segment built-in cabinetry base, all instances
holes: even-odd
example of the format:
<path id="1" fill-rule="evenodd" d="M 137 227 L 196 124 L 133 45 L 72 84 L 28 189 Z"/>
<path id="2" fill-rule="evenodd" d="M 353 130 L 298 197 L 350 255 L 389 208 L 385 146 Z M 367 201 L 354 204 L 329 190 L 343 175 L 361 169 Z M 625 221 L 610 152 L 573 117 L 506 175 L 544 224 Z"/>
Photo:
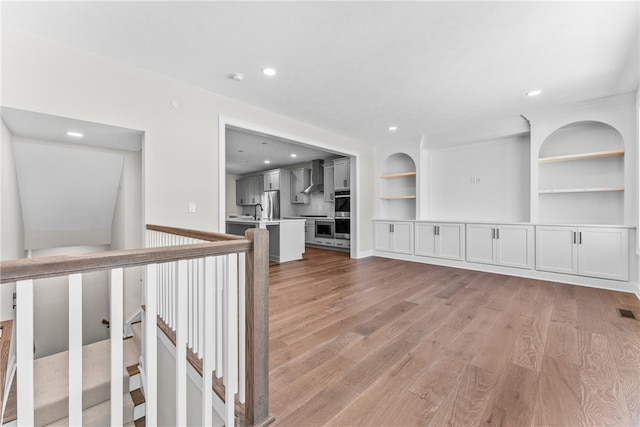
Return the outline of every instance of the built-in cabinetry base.
<path id="1" fill-rule="evenodd" d="M 577 226 L 525 224 L 450 223 L 445 222 L 375 220 L 375 255 L 379 256 L 483 271 L 612 289 L 628 292 L 636 292 L 638 278 L 630 273 L 635 267 L 634 251 L 629 251 L 635 244 L 634 228 L 619 226 Z"/>

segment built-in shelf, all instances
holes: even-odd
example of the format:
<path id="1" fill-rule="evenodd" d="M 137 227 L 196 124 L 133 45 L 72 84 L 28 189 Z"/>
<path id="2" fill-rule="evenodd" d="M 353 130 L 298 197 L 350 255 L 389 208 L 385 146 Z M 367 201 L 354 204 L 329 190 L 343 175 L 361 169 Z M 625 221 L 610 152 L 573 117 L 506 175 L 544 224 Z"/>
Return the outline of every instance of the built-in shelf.
<path id="1" fill-rule="evenodd" d="M 624 187 L 601 187 L 599 188 L 578 188 L 558 189 L 554 189 L 540 190 L 539 193 L 542 194 L 569 193 L 576 193 L 599 192 L 609 192 L 624 191 Z"/>
<path id="2" fill-rule="evenodd" d="M 416 172 L 414 170 L 413 172 L 409 172 L 390 174 L 386 174 L 381 176 L 381 178 L 389 179 L 398 178 L 408 177 L 412 177 L 416 176 Z"/>
<path id="3" fill-rule="evenodd" d="M 406 195 L 402 196 L 382 196 L 381 199 L 384 200 L 401 200 L 416 199 L 416 196 L 414 195 Z"/>
<path id="4" fill-rule="evenodd" d="M 597 152 L 583 153 L 568 155 L 556 156 L 539 158 L 539 163 L 541 164 L 558 162 L 569 161 L 583 160 L 624 156 L 624 149 L 618 149 L 616 150 L 601 151 Z"/>

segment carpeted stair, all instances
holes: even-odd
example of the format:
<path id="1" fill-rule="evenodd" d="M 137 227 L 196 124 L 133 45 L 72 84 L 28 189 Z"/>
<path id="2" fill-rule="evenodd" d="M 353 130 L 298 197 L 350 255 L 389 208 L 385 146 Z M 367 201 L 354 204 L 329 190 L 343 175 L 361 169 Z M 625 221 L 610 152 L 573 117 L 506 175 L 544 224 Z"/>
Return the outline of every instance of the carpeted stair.
<path id="1" fill-rule="evenodd" d="M 35 360 L 34 365 L 35 401 L 35 416 L 34 420 L 36 426 L 68 426 L 68 351 L 56 354 Z M 110 339 L 83 346 L 83 425 L 98 426 L 110 426 Z M 140 408 L 136 408 L 131 393 L 129 372 L 133 367 L 137 367 L 140 351 L 140 337 L 135 335 L 140 333 L 139 325 L 134 330 L 134 337 L 125 339 L 123 343 L 124 366 L 129 368 L 123 370 L 123 425 L 134 426 L 134 412 L 141 413 Z M 131 386 L 139 387 L 139 373 L 136 379 L 131 380 Z"/>

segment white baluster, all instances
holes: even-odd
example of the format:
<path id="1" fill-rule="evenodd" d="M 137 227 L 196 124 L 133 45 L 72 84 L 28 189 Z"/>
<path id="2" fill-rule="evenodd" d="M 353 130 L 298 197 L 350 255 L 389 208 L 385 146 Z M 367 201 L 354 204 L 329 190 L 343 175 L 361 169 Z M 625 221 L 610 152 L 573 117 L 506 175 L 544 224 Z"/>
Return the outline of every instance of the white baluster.
<path id="1" fill-rule="evenodd" d="M 197 340 L 199 352 L 203 348 L 204 344 L 204 312 L 205 306 L 204 285 L 204 259 L 197 259 L 197 297 L 198 307 L 197 305 L 198 313 L 198 322 L 197 320 L 198 330 Z M 202 355 L 198 356 L 202 358 Z"/>
<path id="2" fill-rule="evenodd" d="M 34 426 L 34 385 L 33 364 L 34 342 L 33 299 L 33 280 L 25 280 L 16 282 L 16 332 L 17 342 L 16 346 L 17 358 L 17 370 L 19 371 L 17 387 L 17 422 L 18 426 Z"/>
<path id="3" fill-rule="evenodd" d="M 246 253 L 238 253 L 238 297 L 239 343 L 239 352 L 238 356 L 239 364 L 239 401 L 244 404 L 246 399 L 246 383 L 245 379 L 246 371 Z"/>
<path id="4" fill-rule="evenodd" d="M 237 254 L 231 254 L 226 256 L 228 267 L 227 266 L 228 279 L 225 285 L 225 317 L 226 321 L 225 334 L 225 358 L 224 369 L 225 397 L 225 426 L 233 426 L 235 421 L 234 414 L 234 398 L 237 391 L 238 383 L 238 327 L 237 318 L 238 314 L 237 310 L 238 298 L 238 260 Z"/>
<path id="5" fill-rule="evenodd" d="M 110 389 L 111 403 L 110 407 L 111 411 L 111 426 L 122 426 L 123 420 L 123 402 L 122 398 L 123 390 L 123 297 L 123 268 L 111 269 L 110 322 L 111 370 L 111 385 Z"/>
<path id="6" fill-rule="evenodd" d="M 187 426 L 186 399 L 186 384 L 187 376 L 186 367 L 187 362 L 186 355 L 187 333 L 187 311 L 188 307 L 187 294 L 187 269 L 188 265 L 186 260 L 181 260 L 177 263 L 175 287 L 176 291 L 175 297 L 176 307 L 176 426 Z"/>
<path id="7" fill-rule="evenodd" d="M 219 379 L 223 374 L 223 314 L 224 316 L 223 307 L 223 284 L 225 283 L 226 275 L 225 268 L 226 266 L 224 256 L 218 256 L 216 259 L 216 310 L 216 375 Z"/>
<path id="8" fill-rule="evenodd" d="M 68 309 L 69 345 L 68 355 L 69 375 L 68 389 L 69 396 L 68 405 L 69 425 L 82 425 L 82 368 L 83 359 L 82 354 L 82 274 L 73 274 L 68 277 L 68 291 L 69 305 Z"/>
<path id="9" fill-rule="evenodd" d="M 157 425 L 157 325 L 156 321 L 157 313 L 156 299 L 157 287 L 157 264 L 148 264 L 146 271 L 146 281 L 145 285 L 147 298 L 146 303 L 146 318 L 144 335 L 146 348 L 145 355 L 145 377 L 146 381 L 145 390 L 145 419 L 147 424 L 151 426 Z"/>
<path id="10" fill-rule="evenodd" d="M 214 368 L 215 334 L 214 314 L 215 292 L 215 259 L 212 257 L 207 257 L 204 261 L 204 287 L 203 292 L 204 308 L 204 323 L 203 321 L 204 339 L 202 389 L 202 425 L 207 426 L 212 425 L 212 373 Z"/>

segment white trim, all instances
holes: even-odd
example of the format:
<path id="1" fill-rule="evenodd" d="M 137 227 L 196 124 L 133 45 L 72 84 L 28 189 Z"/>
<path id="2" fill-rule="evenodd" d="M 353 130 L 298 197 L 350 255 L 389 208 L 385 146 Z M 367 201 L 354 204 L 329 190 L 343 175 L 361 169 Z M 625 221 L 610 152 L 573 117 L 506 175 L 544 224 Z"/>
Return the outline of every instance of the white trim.
<path id="1" fill-rule="evenodd" d="M 495 265 L 428 257 L 405 254 L 401 254 L 375 250 L 373 255 L 380 257 L 420 263 L 451 267 L 456 268 L 519 277 L 535 279 L 568 284 L 629 293 L 636 293 L 632 289 L 638 286 L 638 283 L 594 278 L 567 274 L 544 272 L 532 269 L 506 267 Z"/>
<path id="2" fill-rule="evenodd" d="M 144 362 L 144 369 L 142 373 L 145 395 L 146 413 L 145 418 L 147 423 L 152 426 L 157 425 L 157 387 L 158 383 L 157 378 L 157 339 L 151 339 L 157 334 L 157 272 L 158 264 L 149 264 L 146 269 L 145 290 L 146 306 L 143 337 L 147 337 L 145 340 Z"/>

